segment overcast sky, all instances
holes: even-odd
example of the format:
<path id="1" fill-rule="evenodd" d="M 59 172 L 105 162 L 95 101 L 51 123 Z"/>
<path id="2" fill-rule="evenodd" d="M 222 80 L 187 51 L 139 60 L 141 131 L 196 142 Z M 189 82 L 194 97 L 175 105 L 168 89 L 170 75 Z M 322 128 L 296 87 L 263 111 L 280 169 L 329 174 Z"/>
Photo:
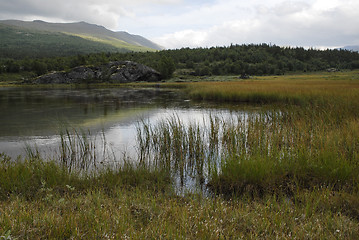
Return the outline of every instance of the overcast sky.
<path id="1" fill-rule="evenodd" d="M 359 45 L 359 0 L 220 0 L 78 0 L 0 0 L 0 19 L 39 20 L 54 22 L 67 22 L 84 21 L 104 26 L 109 29 L 117 31 L 127 31 L 132 34 L 141 35 L 167 48 L 196 47 L 227 46 L 231 44 L 270 43 L 282 46 L 298 46 L 320 48 L 340 47 L 346 45 Z"/>

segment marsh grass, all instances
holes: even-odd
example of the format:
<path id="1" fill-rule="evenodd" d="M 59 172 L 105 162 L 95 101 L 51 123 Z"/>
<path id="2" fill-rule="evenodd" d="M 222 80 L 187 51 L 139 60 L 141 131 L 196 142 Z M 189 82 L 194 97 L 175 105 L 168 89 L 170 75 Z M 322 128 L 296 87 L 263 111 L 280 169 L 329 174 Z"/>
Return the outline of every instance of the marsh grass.
<path id="1" fill-rule="evenodd" d="M 117 161 L 114 153 L 109 145 L 106 140 L 106 137 L 104 131 L 96 134 L 92 134 L 90 130 L 85 131 L 85 130 L 67 126 L 61 126 L 59 135 L 60 137 L 60 142 L 58 150 L 58 154 L 54 159 L 60 159 L 61 164 L 71 172 L 73 170 L 87 172 L 91 170 L 97 170 L 102 167 L 108 167 L 108 165 L 112 165 L 113 168 L 116 168 L 116 164 L 121 161 Z"/>
<path id="2" fill-rule="evenodd" d="M 40 238 L 107 239 L 273 239 L 359 239 L 359 175 L 359 161 L 358 77 L 352 73 L 339 73 L 338 75 L 288 76 L 281 78 L 222 83 L 190 83 L 188 92 L 194 97 L 204 99 L 215 99 L 219 101 L 245 101 L 263 103 L 279 103 L 275 106 L 267 106 L 260 110 L 229 118 L 211 116 L 200 122 L 185 122 L 178 116 L 173 116 L 154 125 L 145 121 L 139 122 L 137 130 L 138 155 L 136 161 L 124 159 L 121 164 L 102 167 L 101 161 L 111 159 L 110 151 L 102 151 L 108 146 L 103 135 L 103 148 L 93 144 L 94 136 L 84 131 L 65 129 L 62 133 L 59 158 L 52 160 L 43 160 L 38 152 L 29 150 L 26 159 L 12 159 L 0 153 L 0 236 L 28 239 Z M 208 187 L 213 195 L 191 194 L 176 195 L 172 184 L 177 180 L 184 186 L 190 177 L 196 179 L 199 185 Z M 94 165 L 99 171 L 91 171 Z"/>
<path id="3" fill-rule="evenodd" d="M 40 158 L 21 159 L 11 160 L 5 155 L 1 155 L 0 164 L 1 179 L 0 180 L 0 199 L 5 200 L 14 197 L 20 197 L 29 200 L 43 200 L 49 197 L 84 194 L 88 191 L 98 189 L 109 195 L 113 194 L 116 190 L 121 188 L 150 190 L 155 192 L 160 191 L 165 191 L 170 192 L 171 186 L 171 180 L 166 172 L 154 170 L 150 171 L 148 169 L 136 166 L 128 163 L 115 169 L 109 168 L 102 168 L 95 172 L 86 172 L 73 169 L 70 173 L 69 169 L 61 165 L 56 161 L 43 160 Z"/>
<path id="4" fill-rule="evenodd" d="M 155 126 L 151 126 L 144 122 L 138 129 L 138 137 L 141 161 L 154 165 L 159 169 L 165 169 L 175 176 L 180 177 L 182 185 L 187 177 L 197 178 L 202 183 L 206 182 L 210 188 L 215 192 L 227 195 L 252 193 L 258 195 L 272 193 L 293 195 L 297 189 L 311 189 L 317 187 L 327 187 L 337 190 L 357 191 L 358 177 L 359 127 L 358 122 L 350 118 L 339 125 L 337 121 L 326 118 L 309 110 L 299 112 L 293 111 L 284 112 L 284 110 L 249 113 L 240 117 L 234 117 L 227 119 L 216 117 L 211 117 L 206 121 L 208 125 L 193 123 L 185 124 L 175 116 L 162 122 Z"/>
<path id="5" fill-rule="evenodd" d="M 140 163 L 158 169 L 164 169 L 171 174 L 174 178 L 178 178 L 181 184 L 184 185 L 187 178 L 195 178 L 202 183 L 206 180 L 211 169 L 218 169 L 219 158 L 218 143 L 219 119 L 210 117 L 210 128 L 208 129 L 201 124 L 194 122 L 186 124 L 178 116 L 174 115 L 166 120 L 160 122 L 156 125 L 152 125 L 143 120 L 137 127 L 137 134 L 138 150 L 140 158 Z"/>
<path id="6" fill-rule="evenodd" d="M 15 197 L 10 200 L 0 202 L 1 215 L 0 222 L 0 235 L 6 235 L 19 239 L 57 239 L 62 238 L 85 239 L 294 239 L 357 239 L 359 235 L 358 222 L 350 215 L 356 213 L 349 209 L 356 204 L 348 204 L 352 199 L 345 196 L 336 196 L 329 190 L 319 190 L 298 193 L 299 198 L 295 204 L 283 198 L 268 196 L 254 200 L 245 198 L 227 201 L 221 198 L 210 199 L 201 197 L 197 195 L 190 195 L 182 197 L 138 189 L 133 190 L 117 189 L 111 196 L 100 190 L 95 190 L 90 188 L 88 192 L 81 194 L 54 196 L 50 198 L 36 201 L 28 201 L 20 197 Z"/>
<path id="7" fill-rule="evenodd" d="M 187 86 L 187 91 L 192 98 L 202 100 L 221 102 L 244 102 L 256 104 L 288 104 L 302 106 L 314 106 L 328 104 L 336 105 L 340 103 L 346 104 L 353 99 L 358 99 L 359 93 L 359 75 L 357 70 L 351 72 L 329 73 L 276 76 L 258 77 L 247 80 L 207 82 L 185 83 L 184 86 Z"/>
<path id="8" fill-rule="evenodd" d="M 75 129 L 69 130 L 67 127 L 65 130 L 61 130 L 60 135 L 61 143 L 60 147 L 61 159 L 61 163 L 71 172 L 72 169 L 75 168 L 86 170 L 89 168 L 89 164 L 91 163 L 95 166 L 97 165 L 96 160 L 97 156 L 95 143 L 89 140 L 90 133 L 86 133 L 80 129 L 80 132 Z"/>
<path id="9" fill-rule="evenodd" d="M 248 187 L 260 193 L 264 191 L 282 191 L 281 187 L 285 187 L 284 191 L 293 191 L 293 188 L 309 188 L 321 186 L 329 186 L 339 189 L 345 188 L 357 189 L 356 183 L 358 179 L 355 173 L 358 169 L 358 122 L 349 118 L 340 124 L 335 120 L 331 120 L 310 111 L 303 110 L 299 112 L 291 111 L 287 113 L 281 112 L 254 118 L 248 118 L 246 129 L 240 124 L 233 125 L 226 130 L 225 143 L 231 150 L 223 163 L 222 172 L 218 175 L 214 174 L 211 185 L 220 192 L 232 192 L 236 190 L 240 192 L 248 192 Z M 224 181 L 223 184 L 215 184 L 216 181 Z"/>
<path id="10" fill-rule="evenodd" d="M 73 193 L 75 191 L 68 191 L 75 189 L 77 193 L 82 194 L 89 189 L 101 189 L 110 194 L 117 187 L 151 189 L 157 191 L 166 191 L 170 192 L 171 184 L 171 180 L 168 174 L 162 169 L 152 168 L 137 163 L 131 159 L 127 159 L 125 155 L 123 159 L 117 161 L 111 148 L 106 141 L 104 132 L 94 135 L 89 131 L 85 131 L 72 128 L 61 128 L 60 135 L 60 142 L 58 148 L 51 157 L 45 158 L 37 148 L 38 147 L 28 145 L 25 147 L 26 155 L 22 157 L 20 156 L 16 159 L 12 159 L 4 154 L 0 154 L 0 199 L 4 200 L 12 196 L 20 196 L 30 200 L 47 197 L 45 196 L 49 191 L 51 196 Z"/>
<path id="11" fill-rule="evenodd" d="M 95 174 L 79 174 L 74 167 L 71 171 L 57 161 L 45 161 L 33 155 L 24 160 L 20 159 L 14 160 L 2 154 L 0 164 L 0 234 L 11 238 L 26 239 L 72 238 L 133 239 L 163 238 L 178 239 L 231 239 L 236 238 L 251 239 L 290 238 L 307 239 L 355 239 L 359 237 L 358 219 L 359 207 L 357 185 L 357 171 L 358 123 L 352 119 L 339 128 L 327 125 L 321 128 L 314 125 L 305 125 L 295 117 L 278 112 L 235 118 L 231 122 L 212 117 L 208 122 L 212 130 L 204 129 L 195 124 L 186 125 L 175 117 L 157 126 L 150 126 L 147 132 L 167 135 L 167 143 L 159 134 L 155 144 L 143 145 L 152 147 L 136 165 L 127 161 L 117 169 L 105 168 Z M 216 195 L 208 198 L 200 194 L 175 195 L 172 187 L 173 175 L 180 174 L 183 166 L 184 175 L 202 173 L 209 178 L 209 186 Z M 149 154 L 154 154 L 154 146 L 163 147 L 157 161 L 149 161 Z M 289 128 L 292 132 L 287 131 L 286 121 L 275 124 L 278 119 L 291 119 L 297 128 Z M 313 138 L 314 133 L 320 133 L 331 129 L 330 134 Z M 187 151 L 179 150 L 173 153 L 169 147 L 180 146 Z M 213 156 L 213 162 L 222 159 L 219 165 L 212 166 L 209 156 Z M 176 158 L 182 156 L 182 160 L 175 164 Z M 223 150 L 235 155 L 222 154 Z M 174 133 L 178 140 L 171 139 Z M 299 143 L 303 147 L 296 151 Z M 303 129 L 309 131 L 301 135 Z"/>

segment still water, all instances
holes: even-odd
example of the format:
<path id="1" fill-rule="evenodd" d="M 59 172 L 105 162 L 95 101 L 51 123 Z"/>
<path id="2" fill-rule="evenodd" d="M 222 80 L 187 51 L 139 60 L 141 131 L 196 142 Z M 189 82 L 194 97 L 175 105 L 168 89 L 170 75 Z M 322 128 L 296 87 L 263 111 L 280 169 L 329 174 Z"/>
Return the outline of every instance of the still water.
<path id="1" fill-rule="evenodd" d="M 0 109 L 1 113 L 0 124 L 0 151 L 14 158 L 25 155 L 27 147 L 36 148 L 43 157 L 54 158 L 59 155 L 60 133 L 64 129 L 81 129 L 93 136 L 97 136 L 98 141 L 103 141 L 101 136 L 105 136 L 107 145 L 117 160 L 125 154 L 136 155 L 136 131 L 139 121 L 144 120 L 151 124 L 156 124 L 156 122 L 176 116 L 184 123 L 189 122 L 200 122 L 210 115 L 230 116 L 234 111 L 237 115 L 241 111 L 215 106 L 205 106 L 199 103 L 193 103 L 177 91 L 173 90 L 151 89 L 108 88 L 98 89 L 83 89 L 71 88 L 57 89 L 19 88 L 0 88 Z"/>

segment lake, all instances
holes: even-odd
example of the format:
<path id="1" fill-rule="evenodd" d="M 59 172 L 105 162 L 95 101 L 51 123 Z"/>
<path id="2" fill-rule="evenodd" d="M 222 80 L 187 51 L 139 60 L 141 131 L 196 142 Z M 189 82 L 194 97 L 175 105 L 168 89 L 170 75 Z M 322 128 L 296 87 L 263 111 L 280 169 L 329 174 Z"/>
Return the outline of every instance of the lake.
<path id="1" fill-rule="evenodd" d="M 83 132 L 88 135 L 100 146 L 106 143 L 106 147 L 110 149 L 113 159 L 121 159 L 125 154 L 135 158 L 137 153 L 136 139 L 139 122 L 144 121 L 151 124 L 176 116 L 185 124 L 189 122 L 202 122 L 210 116 L 228 117 L 234 115 L 242 115 L 246 113 L 242 109 L 230 108 L 211 104 L 195 103 L 189 100 L 177 90 L 165 90 L 157 88 L 149 89 L 125 88 L 102 88 L 98 89 L 90 88 L 43 88 L 26 87 L 22 88 L 0 88 L 0 108 L 1 112 L 0 125 L 0 150 L 15 159 L 19 154 L 23 157 L 27 152 L 29 148 L 38 150 L 41 155 L 47 158 L 55 158 L 59 156 L 59 146 L 61 142 L 60 133 L 78 134 Z"/>

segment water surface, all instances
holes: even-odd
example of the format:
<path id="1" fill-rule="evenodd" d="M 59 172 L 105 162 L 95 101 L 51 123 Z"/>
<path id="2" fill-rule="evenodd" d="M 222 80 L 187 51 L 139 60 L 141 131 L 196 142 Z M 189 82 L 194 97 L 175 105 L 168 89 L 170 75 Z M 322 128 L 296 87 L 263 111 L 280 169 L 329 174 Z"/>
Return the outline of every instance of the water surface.
<path id="1" fill-rule="evenodd" d="M 230 114 L 234 111 L 218 106 L 210 106 L 191 102 L 176 90 L 114 88 L 92 89 L 70 88 L 58 89 L 50 88 L 46 89 L 30 88 L 0 88 L 0 108 L 1 112 L 0 125 L 0 152 L 4 152 L 12 157 L 26 154 L 26 145 L 38 149 L 42 155 L 57 158 L 60 141 L 59 133 L 67 129 L 79 129 L 96 137 L 101 145 L 104 140 L 101 136 L 105 136 L 106 143 L 118 160 L 125 152 L 134 155 L 136 151 L 135 141 L 136 137 L 136 129 L 139 121 L 144 120 L 152 124 L 176 115 L 184 122 L 200 122 L 210 115 L 218 115 L 222 117 Z M 241 110 L 233 110 L 238 114 Z"/>

